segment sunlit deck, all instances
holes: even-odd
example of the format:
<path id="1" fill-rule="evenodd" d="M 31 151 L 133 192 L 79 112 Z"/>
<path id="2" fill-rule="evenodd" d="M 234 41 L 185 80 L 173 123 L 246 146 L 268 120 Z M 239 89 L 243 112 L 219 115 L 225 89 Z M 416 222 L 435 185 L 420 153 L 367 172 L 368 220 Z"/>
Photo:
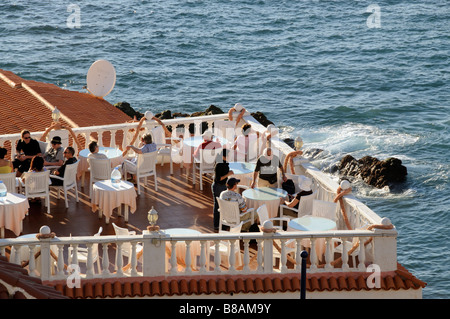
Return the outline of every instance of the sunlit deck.
<path id="1" fill-rule="evenodd" d="M 141 188 L 142 193 L 136 197 L 137 207 L 135 213 L 130 213 L 128 223 L 115 211 L 108 225 L 105 221 L 105 217 L 99 218 L 97 212 L 93 212 L 91 202 L 88 193 L 88 174 L 85 183 L 85 187 L 81 187 L 81 180 L 78 184 L 79 202 L 76 202 L 73 190 L 69 192 L 69 208 L 65 207 L 64 198 L 57 199 L 55 191 L 51 192 L 51 214 L 49 215 L 43 203 L 36 203 L 30 202 L 29 214 L 23 221 L 23 234 L 38 233 L 41 226 L 46 225 L 59 237 L 74 236 L 90 236 L 96 233 L 99 227 L 103 227 L 102 235 L 115 235 L 112 222 L 121 227 L 126 227 L 131 230 L 135 230 L 137 234 L 141 234 L 148 226 L 147 214 L 152 205 L 159 215 L 158 224 L 162 229 L 173 228 L 192 228 L 204 233 L 213 233 L 213 208 L 210 178 L 204 178 L 204 190 L 200 191 L 198 182 L 193 186 L 192 181 L 192 170 L 187 179 L 185 174 L 186 169 L 174 163 L 174 174 L 170 175 L 168 163 L 162 166 L 156 165 L 158 177 L 158 191 L 154 190 L 153 178 L 148 178 L 148 184 Z M 17 237 L 12 231 L 5 229 L 5 238 L 13 238 Z"/>

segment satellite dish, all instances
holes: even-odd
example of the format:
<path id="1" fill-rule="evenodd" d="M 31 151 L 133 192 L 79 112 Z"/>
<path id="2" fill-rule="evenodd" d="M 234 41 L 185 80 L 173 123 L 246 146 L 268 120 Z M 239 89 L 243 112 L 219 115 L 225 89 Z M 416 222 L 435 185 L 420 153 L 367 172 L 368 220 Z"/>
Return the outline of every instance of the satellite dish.
<path id="1" fill-rule="evenodd" d="M 106 96 L 111 92 L 114 87 L 116 79 L 116 74 L 114 66 L 109 62 L 105 60 L 96 60 L 91 66 L 88 71 L 87 76 L 87 90 L 92 94 L 98 97 L 102 98 Z"/>

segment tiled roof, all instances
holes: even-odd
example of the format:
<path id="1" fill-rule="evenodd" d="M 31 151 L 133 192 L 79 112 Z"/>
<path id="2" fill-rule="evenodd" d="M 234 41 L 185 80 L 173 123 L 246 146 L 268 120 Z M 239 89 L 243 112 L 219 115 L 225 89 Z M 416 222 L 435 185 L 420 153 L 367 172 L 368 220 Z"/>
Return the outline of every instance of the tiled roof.
<path id="1" fill-rule="evenodd" d="M 19 133 L 22 129 L 26 128 L 31 131 L 44 131 L 51 123 L 51 117 L 52 107 L 56 106 L 62 115 L 62 120 L 74 127 L 81 127 L 110 124 L 123 123 L 130 120 L 131 118 L 105 100 L 95 97 L 90 94 L 67 90 L 60 88 L 56 85 L 28 80 L 23 79 L 12 72 L 0 69 L 0 134 L 8 134 Z"/>
<path id="2" fill-rule="evenodd" d="M 0 299 L 26 299 L 30 296 L 37 299 L 68 299 L 68 297 L 63 295 L 52 287 L 43 285 L 40 279 L 29 276 L 27 270 L 18 265 L 8 262 L 6 257 L 0 255 Z M 12 287 L 9 291 L 6 286 Z"/>
<path id="3" fill-rule="evenodd" d="M 64 284 L 55 285 L 56 290 L 71 298 L 113 298 L 167 296 L 196 295 L 209 295 L 245 293 L 259 293 L 300 292 L 300 279 L 298 275 L 289 274 L 281 275 L 269 275 L 211 276 L 175 279 L 149 280 L 137 281 L 137 278 L 122 279 L 118 281 L 105 280 L 101 281 L 84 281 L 81 288 L 69 288 Z M 373 290 L 367 286 L 366 279 L 369 274 L 349 274 L 338 273 L 334 274 L 307 274 L 306 288 L 308 292 L 332 291 Z M 400 265 L 395 273 L 383 276 L 380 290 L 418 289 L 423 288 L 427 285 L 416 278 Z"/>

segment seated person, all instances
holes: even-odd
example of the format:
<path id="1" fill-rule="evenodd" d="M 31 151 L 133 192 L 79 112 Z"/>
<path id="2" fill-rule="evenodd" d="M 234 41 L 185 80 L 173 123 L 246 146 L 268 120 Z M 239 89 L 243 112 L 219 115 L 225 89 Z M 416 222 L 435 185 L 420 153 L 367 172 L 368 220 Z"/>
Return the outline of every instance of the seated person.
<path id="1" fill-rule="evenodd" d="M 279 168 L 282 174 L 282 178 L 284 182 L 287 180 L 281 163 L 278 157 L 272 153 L 272 148 L 266 148 L 261 156 L 258 158 L 253 175 L 252 181 L 250 187 L 253 188 L 255 187 L 256 179 L 258 176 L 258 187 L 268 187 L 277 188 L 278 184 L 278 177 L 277 173 Z"/>
<path id="2" fill-rule="evenodd" d="M 312 181 L 311 179 L 303 175 L 299 177 L 299 186 L 300 190 L 295 196 L 289 195 L 289 197 L 290 201 L 285 201 L 285 205 L 291 208 L 293 208 L 298 209 L 301 198 L 303 196 L 311 195 L 313 193 L 311 187 Z M 285 214 L 290 216 L 297 217 L 295 213 L 289 210 L 286 210 Z"/>
<path id="3" fill-rule="evenodd" d="M 12 163 L 4 158 L 5 157 L 7 153 L 7 149 L 2 147 L 0 147 L 0 174 L 4 174 L 13 172 L 13 167 Z"/>
<path id="4" fill-rule="evenodd" d="M 237 161 L 247 162 L 250 159 L 257 158 L 257 148 L 252 148 L 257 146 L 258 140 L 258 134 L 252 132 L 251 125 L 247 123 L 241 127 L 242 135 L 237 136 L 234 141 L 234 145 L 232 147 L 233 150 L 236 150 L 235 157 Z"/>
<path id="5" fill-rule="evenodd" d="M 30 166 L 31 160 L 33 156 L 37 155 L 42 156 L 41 151 L 39 143 L 37 140 L 31 138 L 31 133 L 27 130 L 23 130 L 21 133 L 21 140 L 19 140 L 17 144 L 16 149 L 17 154 L 15 159 L 13 162 L 13 168 L 18 170 L 16 176 L 19 177 L 23 174 L 21 173 L 28 171 Z"/>
<path id="6" fill-rule="evenodd" d="M 203 141 L 196 149 L 193 154 L 194 158 L 199 159 L 200 157 L 200 150 L 204 149 L 208 149 L 212 150 L 215 149 L 222 148 L 222 145 L 218 141 L 213 141 L 213 135 L 211 131 L 205 131 L 202 136 L 203 137 Z"/>
<path id="7" fill-rule="evenodd" d="M 88 158 L 101 159 L 108 159 L 108 158 L 105 154 L 101 153 L 99 153 L 99 147 L 96 141 L 91 141 L 88 146 L 88 148 L 90 152 L 88 156 Z"/>
<path id="8" fill-rule="evenodd" d="M 127 151 L 131 149 L 137 154 L 141 154 L 154 152 L 158 150 L 155 143 L 153 143 L 152 135 L 148 133 L 141 138 L 141 144 L 142 146 L 138 148 L 132 145 L 125 146 Z M 127 172 L 135 170 L 137 161 L 137 157 L 132 157 L 134 158 L 129 159 L 123 163 L 123 167 Z"/>
<path id="9" fill-rule="evenodd" d="M 36 173 L 46 171 L 46 169 L 44 166 L 44 158 L 40 156 L 34 156 L 31 161 L 30 166 L 28 173 Z M 41 201 L 40 198 L 34 198 L 30 199 L 30 202 L 39 202 Z M 22 182 L 25 182 L 25 179 L 27 175 L 25 171 L 24 173 L 26 174 L 22 174 L 20 178 L 21 178 Z"/>
<path id="10" fill-rule="evenodd" d="M 62 144 L 61 139 L 59 136 L 54 136 L 50 143 L 51 143 L 51 146 L 48 151 L 46 151 L 43 157 L 44 161 L 44 166 L 59 166 L 63 165 L 64 159 L 64 148 L 60 145 Z"/>
<path id="11" fill-rule="evenodd" d="M 65 163 L 64 161 L 63 165 L 53 171 L 52 174 L 58 176 L 62 178 L 64 178 L 65 169 L 68 164 L 72 164 L 77 162 L 76 156 L 75 158 L 74 156 L 75 152 L 74 148 L 69 146 L 64 151 Z M 51 178 L 51 182 L 53 186 L 59 186 L 63 185 L 63 181 L 55 178 L 49 177 Z"/>
<path id="12" fill-rule="evenodd" d="M 226 185 L 227 189 L 221 193 L 219 198 L 225 200 L 238 202 L 240 211 L 242 213 L 246 213 L 241 216 L 240 220 L 245 222 L 242 227 L 240 231 L 248 231 L 251 226 L 251 214 L 247 210 L 247 206 L 245 201 L 241 194 L 237 193 L 238 184 L 240 180 L 233 177 L 228 179 Z"/>

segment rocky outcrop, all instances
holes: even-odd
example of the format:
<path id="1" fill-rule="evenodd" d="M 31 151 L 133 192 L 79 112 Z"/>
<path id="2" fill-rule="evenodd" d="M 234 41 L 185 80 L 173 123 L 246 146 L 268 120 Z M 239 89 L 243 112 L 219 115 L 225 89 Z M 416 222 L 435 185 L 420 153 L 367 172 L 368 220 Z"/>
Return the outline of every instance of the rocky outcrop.
<path id="1" fill-rule="evenodd" d="M 144 114 L 134 110 L 128 102 L 119 102 L 115 104 L 114 105 L 114 106 L 132 118 L 136 117 L 137 120 L 139 120 Z"/>
<path id="2" fill-rule="evenodd" d="M 263 113 L 258 111 L 258 112 L 251 113 L 251 116 L 255 118 L 259 123 L 266 127 L 271 124 L 275 124 L 274 123 L 267 119 L 267 118 Z"/>
<path id="3" fill-rule="evenodd" d="M 400 183 L 406 181 L 407 171 L 406 167 L 402 165 L 402 161 L 396 158 L 389 158 L 385 160 L 378 160 L 377 158 L 369 156 L 362 157 L 361 159 L 357 160 L 350 155 L 346 155 L 341 160 L 338 167 L 340 176 L 351 177 L 359 177 L 368 184 L 378 188 L 382 188 L 386 186 L 391 186 L 396 183 Z"/>

